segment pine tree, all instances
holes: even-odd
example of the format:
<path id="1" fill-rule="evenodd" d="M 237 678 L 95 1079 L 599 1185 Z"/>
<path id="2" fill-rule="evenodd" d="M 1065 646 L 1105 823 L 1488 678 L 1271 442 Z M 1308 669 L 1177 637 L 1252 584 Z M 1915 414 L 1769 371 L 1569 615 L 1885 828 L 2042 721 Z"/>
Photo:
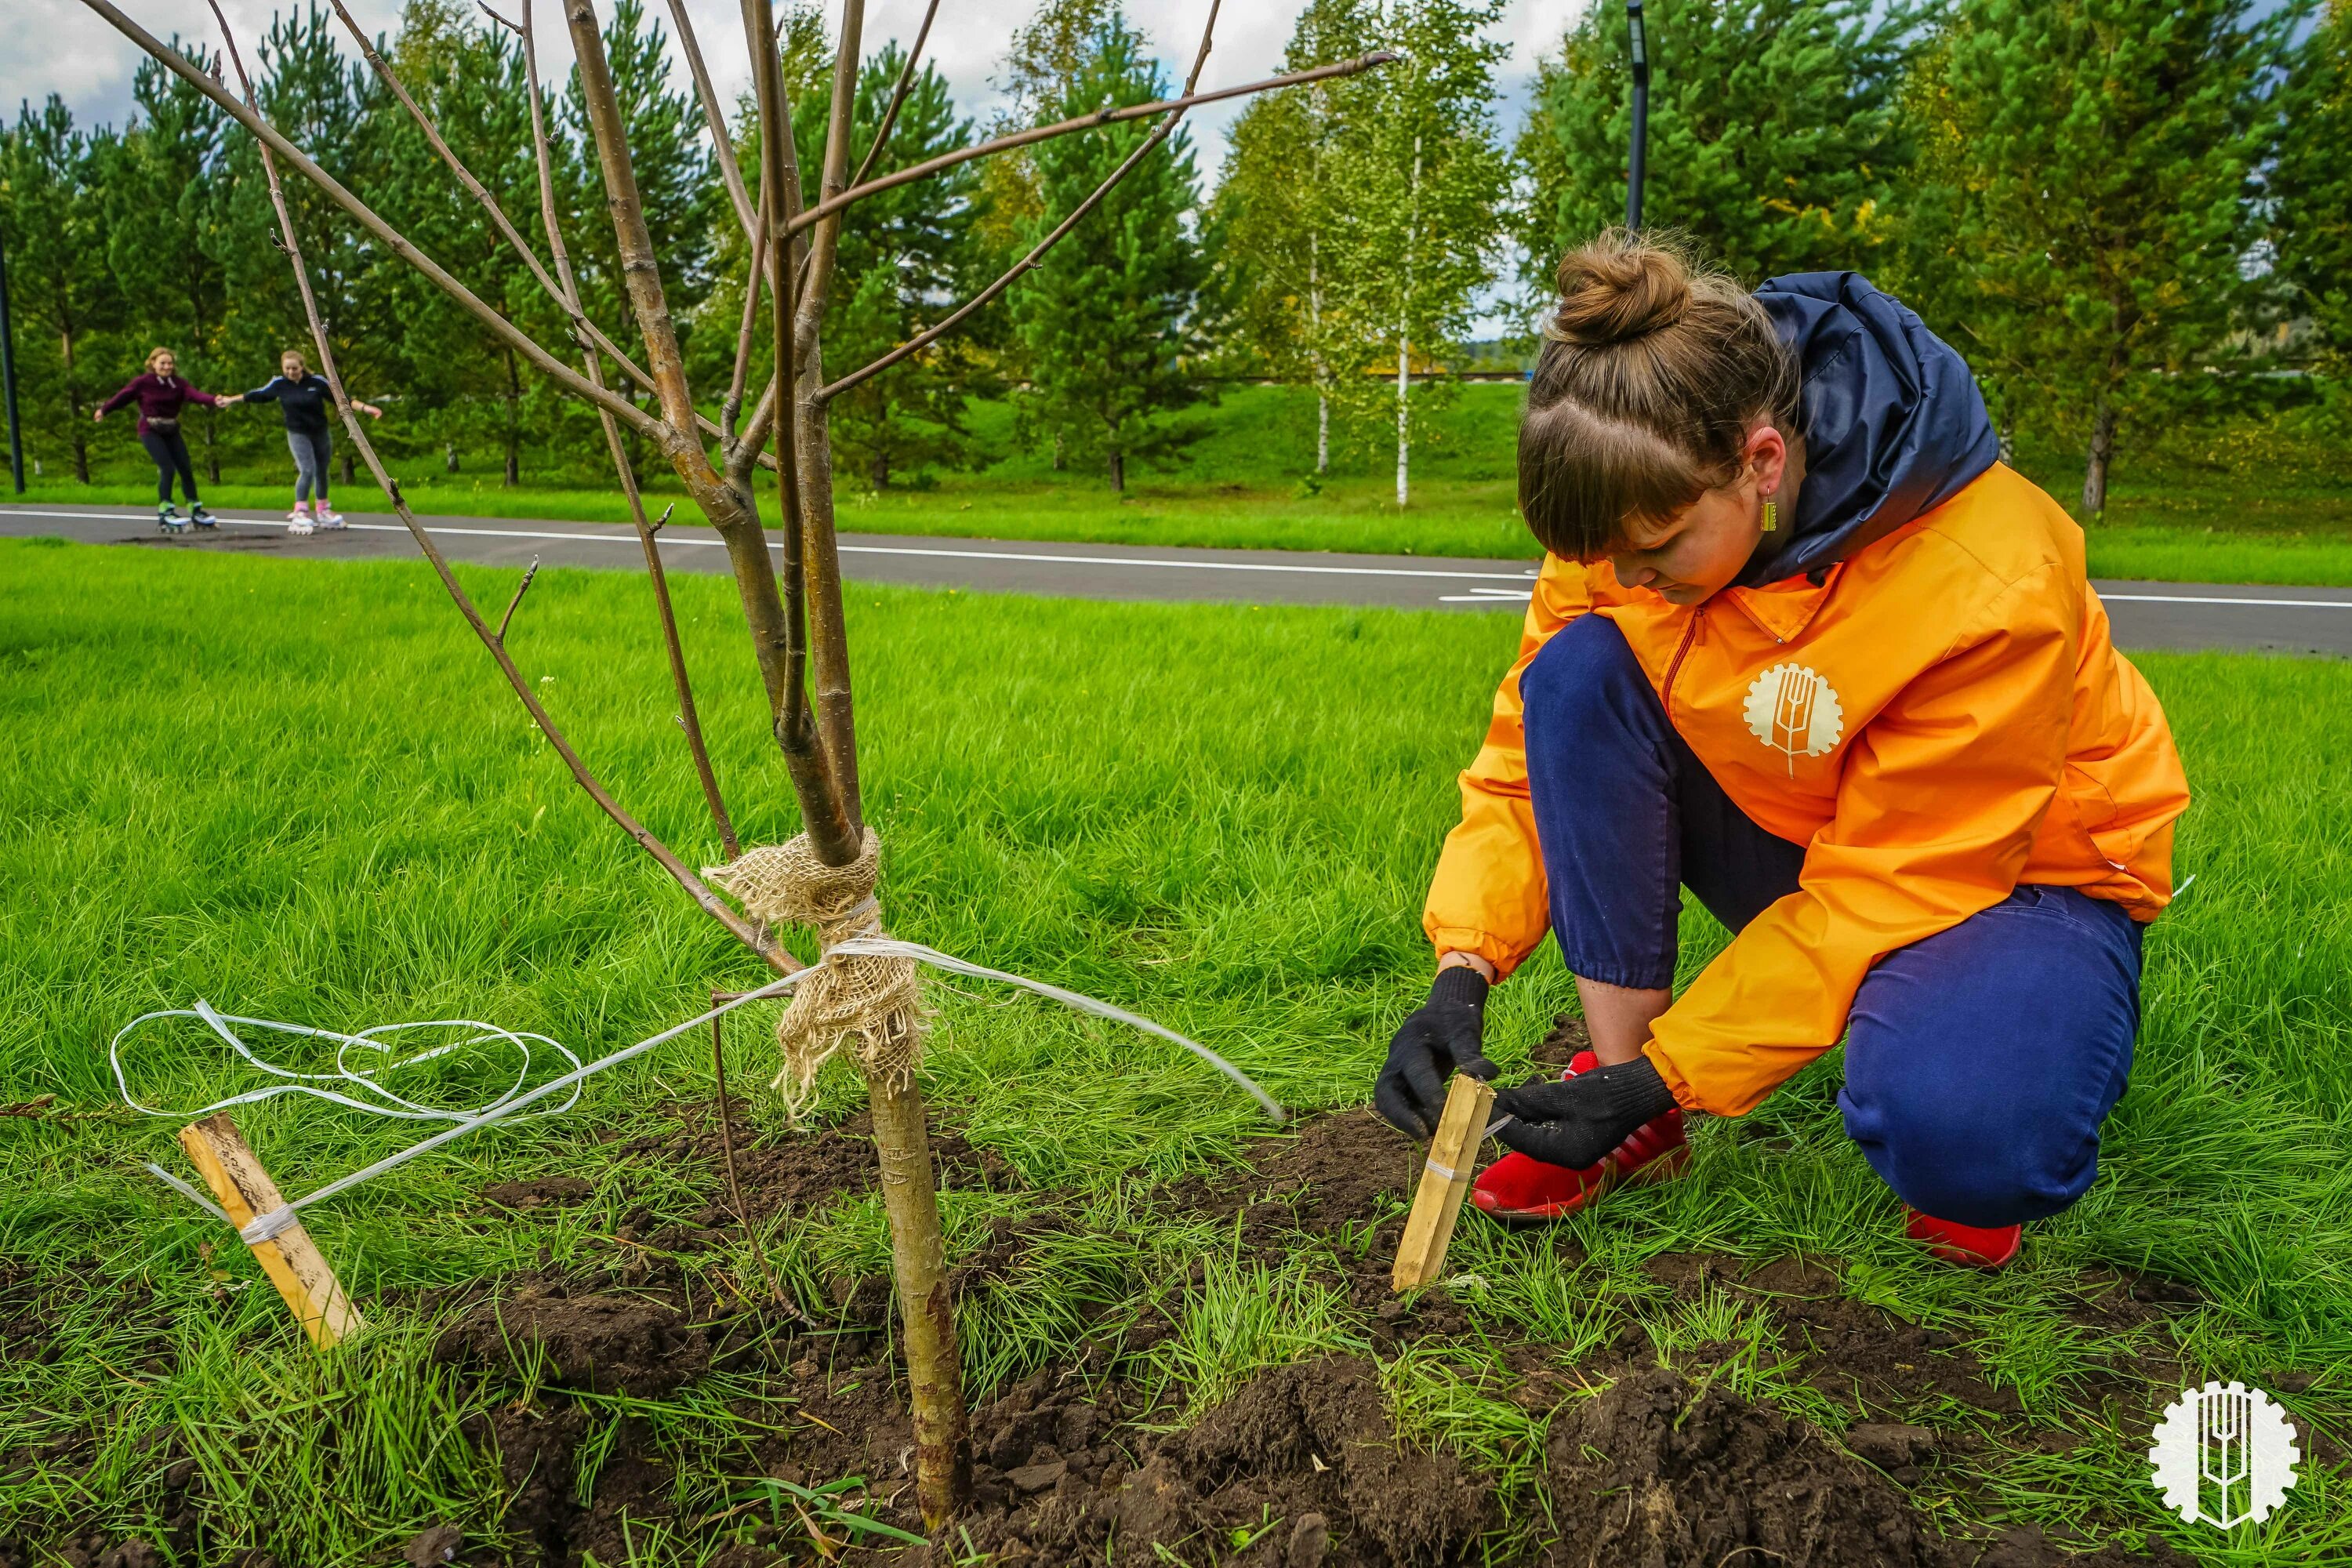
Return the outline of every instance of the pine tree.
<path id="1" fill-rule="evenodd" d="M 1877 6 L 1867 0 L 1651 0 L 1644 7 L 1652 73 L 1643 224 L 1688 234 L 1705 253 L 1750 280 L 1783 272 L 1868 268 L 1893 231 L 1888 210 L 1912 156 L 1899 94 L 1915 26 L 1906 8 Z M 1595 5 L 1538 69 L 1534 107 L 1517 142 L 1517 161 L 1532 189 L 1519 225 L 1531 294 L 1548 299 L 1559 256 L 1624 218 L 1631 108 L 1628 22 L 1622 5 Z"/>
<path id="2" fill-rule="evenodd" d="M 0 151 L 0 195 L 5 195 L 9 272 L 27 431 L 41 447 L 67 452 L 76 479 L 89 483 L 91 409 L 135 370 L 121 364 L 121 346 L 106 335 L 121 318 L 121 296 L 106 264 L 104 208 L 94 188 L 93 169 L 112 160 L 111 131 L 80 131 L 61 99 L 53 94 L 37 112 L 26 104 Z"/>
<path id="3" fill-rule="evenodd" d="M 1324 298 L 1357 346 L 1354 363 L 1375 357 L 1396 367 L 1393 389 L 1397 504 L 1409 504 L 1410 454 L 1418 420 L 1412 386 L 1415 362 L 1431 365 L 1457 343 L 1473 313 L 1477 293 L 1492 279 L 1509 176 L 1491 113 L 1496 68 L 1507 48 L 1482 36 L 1500 16 L 1502 0 L 1395 0 L 1380 17 L 1379 39 L 1405 58 L 1367 79 L 1349 106 L 1349 132 L 1331 139 L 1326 154 L 1335 192 L 1329 244 L 1333 279 Z M 1362 400 L 1372 389 L 1343 368 L 1332 390 L 1345 399 Z"/>
<path id="4" fill-rule="evenodd" d="M 220 158 L 223 115 L 194 89 L 151 59 L 141 60 L 132 90 L 142 116 L 126 130 L 108 167 L 97 173 L 108 263 L 122 292 L 127 342 L 173 347 L 182 374 L 211 391 L 238 384 L 226 339 L 228 302 L 222 237 L 215 232 L 212 183 Z M 191 405 L 183 423 L 197 460 L 214 481 L 220 477 L 220 416 L 212 408 Z M 205 64 L 204 51 L 191 47 L 189 58 Z"/>
<path id="5" fill-rule="evenodd" d="M 854 209 L 844 226 L 824 342 L 846 363 L 863 363 L 917 335 L 974 273 L 971 239 L 977 177 L 967 165 L 871 198 Z M 830 428 L 835 448 L 880 490 L 896 476 L 927 464 L 960 465 L 970 458 L 963 407 L 976 370 L 970 340 L 954 339 L 931 348 L 887 375 L 871 378 L 829 405 Z M 970 143 L 972 126 L 958 120 L 944 77 L 927 67 L 913 79 L 884 156 L 889 165 L 905 166 Z M 855 146 L 870 146 L 906 60 L 895 42 L 860 66 Z"/>
<path id="6" fill-rule="evenodd" d="M 2281 136 L 2267 184 L 2273 201 L 2270 234 L 2278 276 L 2292 292 L 2293 309 L 2307 318 L 2318 347 L 2342 368 L 2352 362 L 2352 0 L 2335 0 L 2295 51 L 2282 98 Z"/>
<path id="7" fill-rule="evenodd" d="M 1129 461 L 1173 455 L 1202 434 L 1198 424 L 1166 418 L 1203 396 L 1188 358 L 1197 351 L 1196 311 L 1208 268 L 1185 220 L 1198 202 L 1190 138 L 1180 129 L 1139 165 L 1016 288 L 1013 311 L 1029 362 L 1030 386 L 1020 396 L 1024 427 L 1057 443 L 1067 455 L 1102 459 L 1114 489 L 1125 490 Z M 1056 119 L 1168 97 L 1169 88 L 1139 35 L 1115 15 L 1099 31 L 1053 113 Z M 1045 214 L 1030 224 L 1031 238 L 1086 198 L 1150 132 L 1149 122 L 1132 120 L 1089 133 L 1043 142 L 1033 153 Z"/>
<path id="8" fill-rule="evenodd" d="M 1922 68 L 1923 187 L 1916 198 L 1923 240 L 1914 268 L 1979 370 L 2012 399 L 2086 441 L 2083 513 L 2102 514 L 2118 437 L 2160 387 L 2157 373 L 2177 373 L 2204 361 L 2228 335 L 2256 224 L 2248 184 L 2270 138 L 2267 80 L 2281 58 L 2290 11 L 2257 19 L 2251 0 L 1964 0 Z"/>
<path id="9" fill-rule="evenodd" d="M 1360 350 L 1336 283 L 1333 233 L 1341 222 L 1335 162 L 1326 153 L 1357 118 L 1350 103 L 1364 87 L 1343 79 L 1259 97 L 1235 121 L 1212 216 L 1216 240 L 1213 249 L 1233 314 L 1234 342 L 1249 370 L 1317 389 L 1318 429 L 1314 472 L 1328 473 L 1334 384 Z M 1284 68 L 1299 71 L 1374 48 L 1379 17 L 1368 0 L 1312 0 L 1294 29 Z"/>

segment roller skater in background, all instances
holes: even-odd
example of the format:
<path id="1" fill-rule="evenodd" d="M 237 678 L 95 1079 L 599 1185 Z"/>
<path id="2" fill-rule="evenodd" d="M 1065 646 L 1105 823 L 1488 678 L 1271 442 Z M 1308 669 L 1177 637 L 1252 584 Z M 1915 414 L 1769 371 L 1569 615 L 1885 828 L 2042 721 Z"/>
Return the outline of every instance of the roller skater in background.
<path id="1" fill-rule="evenodd" d="M 285 422 L 288 444 L 297 465 L 297 499 L 289 521 L 289 532 L 305 536 L 317 528 L 341 529 L 346 521 L 330 508 L 329 494 L 332 440 L 328 417 L 333 390 L 324 378 L 310 371 L 300 352 L 289 350 L 281 356 L 280 374 L 264 386 L 242 395 L 247 403 L 276 402 L 280 405 Z M 352 405 L 374 419 L 383 416 L 380 407 L 354 399 Z"/>
<path id="2" fill-rule="evenodd" d="M 110 413 L 135 401 L 139 406 L 138 438 L 158 468 L 158 526 L 167 532 L 182 532 L 191 520 L 198 529 L 212 529 L 216 521 L 200 501 L 187 447 L 180 428 L 180 415 L 189 402 L 215 407 L 238 400 L 201 391 L 176 374 L 176 357 L 169 348 L 158 347 L 146 358 L 146 369 L 93 412 L 93 420 L 100 423 Z M 173 503 L 173 477 L 176 472 L 190 506 L 190 518 L 183 521 Z"/>

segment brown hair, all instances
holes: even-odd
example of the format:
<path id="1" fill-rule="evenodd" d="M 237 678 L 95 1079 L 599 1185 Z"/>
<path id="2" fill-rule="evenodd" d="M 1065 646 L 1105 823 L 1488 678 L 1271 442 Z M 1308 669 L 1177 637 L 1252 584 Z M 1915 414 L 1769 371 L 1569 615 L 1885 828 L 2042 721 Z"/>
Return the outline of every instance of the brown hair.
<path id="1" fill-rule="evenodd" d="M 1793 439 L 1800 384 L 1795 356 L 1780 343 L 1764 310 L 1736 279 L 1701 264 L 1685 242 L 1641 238 L 1613 228 L 1561 259 L 1558 275 L 1559 301 L 1545 331 L 1518 437 L 1518 495 L 1522 515 L 1544 548 L 1566 558 L 1590 560 L 1622 543 L 1635 521 L 1662 521 L 1738 476 L 1748 432 L 1763 416 Z"/>
<path id="2" fill-rule="evenodd" d="M 143 363 L 143 367 L 152 374 L 157 358 L 171 354 L 176 362 L 176 355 L 174 351 L 165 346 L 158 346 L 152 349 Z"/>

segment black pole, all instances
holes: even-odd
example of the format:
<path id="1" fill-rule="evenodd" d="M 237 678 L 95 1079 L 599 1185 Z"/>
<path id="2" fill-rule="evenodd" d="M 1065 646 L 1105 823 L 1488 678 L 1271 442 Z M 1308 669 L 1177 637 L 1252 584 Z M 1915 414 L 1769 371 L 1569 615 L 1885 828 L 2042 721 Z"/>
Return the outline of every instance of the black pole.
<path id="1" fill-rule="evenodd" d="M 1649 82 L 1649 63 L 1646 49 L 1643 0 L 1627 0 L 1633 79 L 1632 123 L 1625 227 L 1637 233 L 1643 224 Z"/>
<path id="2" fill-rule="evenodd" d="M 16 494 L 25 494 L 26 487 L 16 374 L 13 355 L 13 327 L 10 313 L 5 257 L 5 243 L 0 243 L 0 398 L 4 398 L 8 431 L 11 469 Z"/>

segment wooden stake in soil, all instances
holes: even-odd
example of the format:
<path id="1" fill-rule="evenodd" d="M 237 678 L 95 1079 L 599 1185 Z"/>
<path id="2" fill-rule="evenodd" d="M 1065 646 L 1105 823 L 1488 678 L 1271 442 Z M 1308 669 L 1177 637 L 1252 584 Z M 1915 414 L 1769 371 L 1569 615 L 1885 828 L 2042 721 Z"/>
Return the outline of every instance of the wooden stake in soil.
<path id="1" fill-rule="evenodd" d="M 330 1349 L 365 1326 L 335 1274 L 298 1221 L 267 1240 L 248 1246 L 317 1349 Z M 241 1229 L 259 1215 L 283 1207 L 283 1196 L 226 1112 L 184 1127 L 179 1133 L 180 1143 L 234 1224 Z"/>
<path id="2" fill-rule="evenodd" d="M 1476 1156 L 1495 1096 L 1493 1086 L 1464 1073 L 1453 1078 L 1447 1098 L 1413 1201 L 1392 1273 L 1392 1288 L 1399 1292 L 1424 1286 L 1439 1277 L 1461 1207 L 1470 1188 Z"/>

